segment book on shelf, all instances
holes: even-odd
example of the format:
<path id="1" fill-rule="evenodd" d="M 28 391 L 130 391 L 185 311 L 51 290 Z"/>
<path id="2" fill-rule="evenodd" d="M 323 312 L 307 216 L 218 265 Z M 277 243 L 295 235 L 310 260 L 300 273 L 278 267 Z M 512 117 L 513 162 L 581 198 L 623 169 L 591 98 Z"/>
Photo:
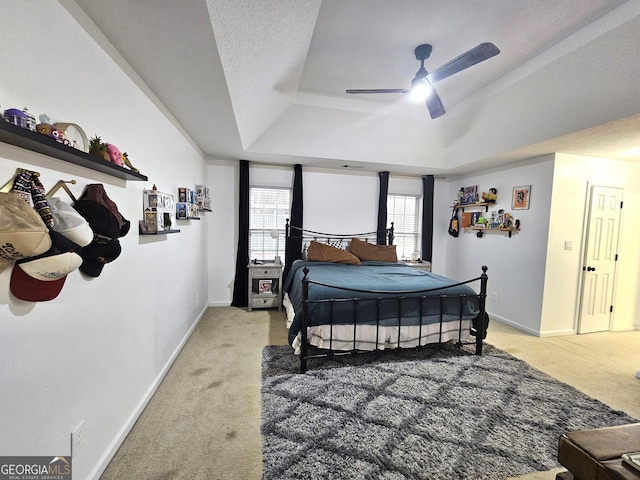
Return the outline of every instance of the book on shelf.
<path id="1" fill-rule="evenodd" d="M 634 468 L 638 471 L 640 471 L 640 452 L 635 452 L 633 453 L 626 453 L 622 455 L 622 458 L 624 462 Z"/>

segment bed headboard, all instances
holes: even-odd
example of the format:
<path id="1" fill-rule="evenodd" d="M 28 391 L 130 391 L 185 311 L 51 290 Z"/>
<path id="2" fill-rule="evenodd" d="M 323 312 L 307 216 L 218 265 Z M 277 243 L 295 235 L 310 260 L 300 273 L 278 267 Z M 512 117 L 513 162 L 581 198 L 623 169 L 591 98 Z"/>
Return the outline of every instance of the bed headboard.
<path id="1" fill-rule="evenodd" d="M 376 231 L 354 234 L 337 234 L 327 233 L 310 230 L 295 226 L 290 224 L 290 219 L 287 217 L 285 229 L 285 262 L 283 274 L 283 281 L 286 281 L 291 266 L 295 260 L 302 259 L 304 250 L 312 240 L 346 249 L 350 240 L 354 237 L 370 243 L 377 244 L 378 232 Z M 385 230 L 381 236 L 385 238 L 388 245 L 392 245 L 394 237 L 394 225 L 391 221 L 391 226 Z"/>
<path id="2" fill-rule="evenodd" d="M 308 241 L 313 240 L 325 243 L 330 243 L 334 241 L 338 242 L 342 240 L 347 241 L 354 237 L 364 241 L 376 243 L 378 232 L 376 231 L 361 233 L 354 233 L 340 234 L 321 232 L 306 229 L 290 225 L 290 219 L 286 218 L 285 234 L 286 238 L 295 238 Z M 394 237 L 394 223 L 391 221 L 391 226 L 385 230 L 384 235 L 387 241 L 385 245 L 392 245 Z"/>
<path id="3" fill-rule="evenodd" d="M 286 260 L 287 265 L 290 265 L 294 260 L 302 258 L 304 248 L 313 240 L 322 243 L 330 244 L 339 248 L 346 248 L 350 240 L 355 237 L 361 240 L 375 244 L 377 243 L 378 231 L 352 234 L 337 234 L 321 232 L 306 229 L 290 225 L 288 217 L 286 221 L 285 234 L 286 244 L 285 248 Z M 392 245 L 394 237 L 394 225 L 391 221 L 391 226 L 385 230 L 384 237 L 386 240 L 386 245 Z"/>

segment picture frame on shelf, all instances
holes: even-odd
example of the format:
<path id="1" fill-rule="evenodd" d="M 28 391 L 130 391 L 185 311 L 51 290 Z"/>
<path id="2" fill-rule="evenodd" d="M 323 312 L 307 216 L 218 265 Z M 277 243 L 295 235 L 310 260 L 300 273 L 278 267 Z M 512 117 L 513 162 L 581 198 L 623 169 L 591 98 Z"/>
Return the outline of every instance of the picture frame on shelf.
<path id="1" fill-rule="evenodd" d="M 463 205 L 468 205 L 476 203 L 477 199 L 477 195 L 478 187 L 476 186 L 469 186 L 464 188 L 464 192 L 461 199 L 460 203 Z"/>
<path id="2" fill-rule="evenodd" d="M 512 203 L 512 210 L 518 210 L 529 209 L 530 203 L 531 185 L 524 185 L 522 186 L 517 186 L 513 188 Z"/>

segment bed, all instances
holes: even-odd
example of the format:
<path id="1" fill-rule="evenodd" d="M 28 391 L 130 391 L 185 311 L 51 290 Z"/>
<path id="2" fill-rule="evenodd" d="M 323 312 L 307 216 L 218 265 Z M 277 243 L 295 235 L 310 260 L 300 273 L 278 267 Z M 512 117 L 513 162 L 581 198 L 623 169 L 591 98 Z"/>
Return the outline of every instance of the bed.
<path id="1" fill-rule="evenodd" d="M 307 359 L 394 349 L 421 348 L 430 345 L 453 341 L 459 346 L 470 343 L 475 344 L 475 353 L 481 356 L 488 320 L 485 309 L 487 277 L 485 266 L 478 277 L 463 281 L 459 281 L 414 268 L 397 260 L 393 240 L 393 225 L 385 231 L 386 245 L 376 245 L 377 233 L 332 235 L 293 227 L 286 223 L 286 242 L 296 239 L 301 250 L 287 248 L 286 275 L 283 286 L 285 307 L 290 344 L 300 356 L 300 370 L 303 374 L 307 369 Z M 477 283 L 478 293 L 471 287 Z"/>

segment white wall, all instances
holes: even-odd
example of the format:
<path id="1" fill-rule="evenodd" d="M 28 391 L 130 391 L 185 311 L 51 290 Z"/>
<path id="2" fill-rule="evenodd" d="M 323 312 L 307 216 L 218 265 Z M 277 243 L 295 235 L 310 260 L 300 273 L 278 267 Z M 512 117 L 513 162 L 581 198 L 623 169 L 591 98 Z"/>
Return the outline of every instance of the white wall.
<path id="1" fill-rule="evenodd" d="M 513 234 L 510 239 L 505 232 L 485 232 L 482 238 L 477 238 L 475 230 L 463 229 L 459 237 L 448 237 L 446 275 L 453 278 L 465 279 L 480 275 L 482 264 L 488 267 L 488 287 L 487 310 L 494 317 L 535 335 L 539 331 L 542 306 L 542 295 L 545 278 L 545 266 L 549 213 L 551 201 L 551 188 L 553 180 L 553 156 L 518 164 L 510 168 L 490 171 L 472 176 L 451 180 L 448 205 L 451 205 L 461 187 L 477 186 L 480 192 L 496 187 L 499 201 L 488 211 L 503 209 L 521 221 L 521 231 Z M 514 186 L 531 185 L 530 209 L 526 210 L 512 210 L 511 197 Z M 451 209 L 442 220 L 442 228 L 446 230 Z M 498 300 L 493 300 L 495 294 Z"/>
<path id="2" fill-rule="evenodd" d="M 161 191 L 176 194 L 178 186 L 190 186 L 206 181 L 205 160 L 132 81 L 57 2 L 16 2 L 2 0 L 0 22 L 0 104 L 2 109 L 27 106 L 37 116 L 46 112 L 53 120 L 79 123 L 89 136 L 98 134 L 128 153 L 133 164 L 149 177 L 149 182 L 126 181 L 5 144 L 0 144 L 0 182 L 5 183 L 19 167 L 38 170 L 47 189 L 60 179 L 78 181 L 69 187 L 78 196 L 87 183 L 102 183 L 122 214 L 133 223 L 130 233 L 121 239 L 123 253 L 94 280 L 76 272 L 70 274 L 59 297 L 49 302 L 29 303 L 14 298 L 9 291 L 11 268 L 0 273 L 0 454 L 5 455 L 70 455 L 70 432 L 83 419 L 84 448 L 73 458 L 74 479 L 97 478 L 165 372 L 172 359 L 206 307 L 207 281 L 206 233 L 216 214 L 208 214 L 201 221 L 179 222 L 180 234 L 155 237 L 138 237 L 137 224 L 142 217 L 142 190 L 156 184 Z"/>
<path id="3" fill-rule="evenodd" d="M 303 167 L 303 182 L 304 228 L 322 232 L 350 234 L 375 231 L 377 227 L 377 210 L 379 190 L 379 181 L 377 173 Z M 237 247 L 237 163 L 211 162 L 208 171 L 209 184 L 212 192 L 216 221 L 209 224 L 209 305 L 229 305 L 232 299 Z M 259 186 L 291 187 L 293 182 L 293 168 L 289 166 L 269 166 L 250 163 L 250 184 Z M 389 193 L 422 194 L 422 178 L 390 175 L 389 182 Z M 434 232 L 434 259 L 434 268 L 444 269 L 445 244 L 441 232 Z M 441 193 L 449 187 L 443 182 L 436 182 L 436 203 L 449 200 Z"/>
<path id="4" fill-rule="evenodd" d="M 210 306 L 228 306 L 232 302 L 237 248 L 238 214 L 238 195 L 237 191 L 239 166 L 237 162 L 219 161 L 207 166 L 207 172 L 208 184 L 210 189 L 212 209 L 211 220 L 206 223 L 208 241 L 206 246 L 208 262 L 208 287 L 207 298 Z"/>
<path id="5" fill-rule="evenodd" d="M 577 312 L 582 275 L 585 212 L 589 184 L 624 187 L 624 204 L 614 305 L 612 330 L 636 330 L 640 324 L 640 306 L 637 293 L 640 289 L 640 253 L 637 247 L 640 226 L 628 214 L 637 210 L 640 197 L 636 179 L 640 177 L 640 164 L 562 154 L 555 154 L 521 163 L 501 170 L 491 170 L 450 181 L 450 206 L 460 187 L 477 185 L 482 192 L 494 186 L 498 191 L 498 201 L 494 209 L 503 208 L 521 221 L 521 231 L 509 238 L 506 233 L 486 232 L 482 238 L 476 238 L 476 231 L 466 230 L 457 238 L 447 237 L 447 260 L 445 274 L 453 278 L 467 278 L 477 275 L 480 264 L 489 266 L 487 309 L 493 317 L 535 335 L 542 336 L 575 334 L 577 325 Z M 531 201 L 529 210 L 511 210 L 511 195 L 513 186 L 531 185 Z M 445 232 L 451 209 L 438 220 Z M 564 250 L 564 241 L 572 241 L 573 250 Z"/>
<path id="6" fill-rule="evenodd" d="M 345 173 L 329 170 L 322 170 L 303 167 L 303 183 L 304 227 L 312 230 L 335 233 L 354 233 L 374 231 L 377 224 L 378 178 L 375 173 Z M 236 162 L 211 162 L 208 168 L 209 183 L 212 193 L 213 208 L 216 213 L 216 221 L 208 225 L 209 239 L 208 243 L 209 257 L 209 305 L 229 305 L 232 299 L 237 249 L 237 229 L 238 167 Z M 259 186 L 292 187 L 293 181 L 293 166 L 270 166 L 250 163 L 249 171 L 250 185 Z"/>
<path id="7" fill-rule="evenodd" d="M 640 176 L 640 165 L 635 163 L 561 154 L 557 154 L 555 162 L 553 197 L 553 202 L 549 217 L 550 223 L 546 264 L 546 279 L 540 331 L 544 335 L 574 333 L 578 322 L 576 316 L 582 276 L 582 261 L 585 246 L 584 227 L 589 185 L 624 187 L 624 207 L 622 211 L 621 234 L 619 242 L 619 259 L 617 267 L 616 290 L 613 300 L 614 309 L 613 330 L 629 330 L 640 326 L 640 306 L 636 292 L 640 287 L 640 253 L 637 240 L 640 235 L 640 227 L 633 214 L 640 206 L 640 186 L 637 181 Z M 573 241 L 573 251 L 564 250 L 564 240 Z"/>

